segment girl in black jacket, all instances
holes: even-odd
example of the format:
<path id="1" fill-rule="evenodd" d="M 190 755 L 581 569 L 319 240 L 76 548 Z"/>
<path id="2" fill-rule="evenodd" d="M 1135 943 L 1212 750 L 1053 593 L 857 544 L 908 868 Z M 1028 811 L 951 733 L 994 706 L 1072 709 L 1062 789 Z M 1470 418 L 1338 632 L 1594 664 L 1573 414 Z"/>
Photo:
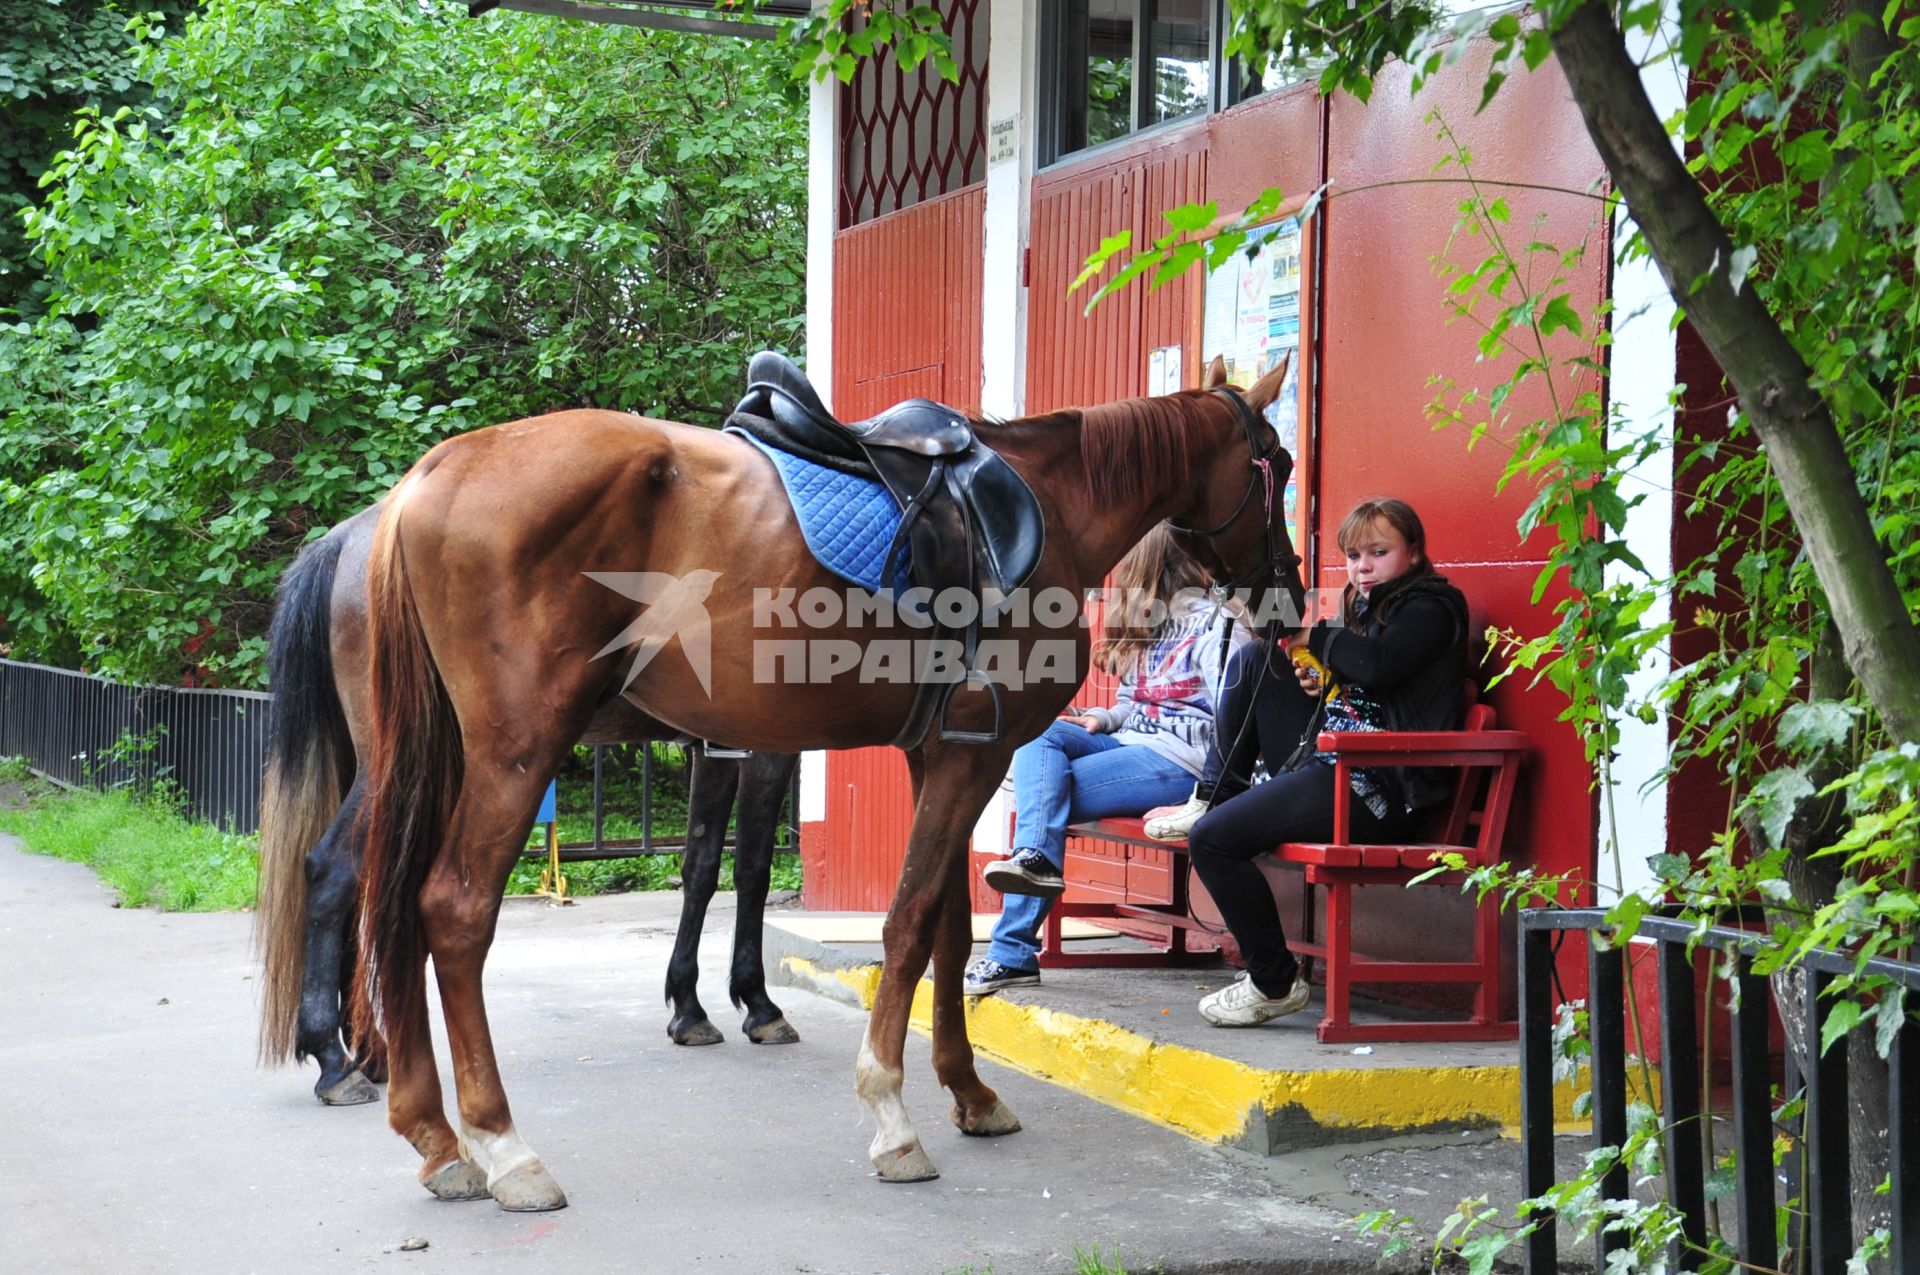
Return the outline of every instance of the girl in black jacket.
<path id="1" fill-rule="evenodd" d="M 1272 894 L 1253 860 L 1283 841 L 1329 841 L 1333 832 L 1334 758 L 1315 749 L 1319 731 L 1431 731 L 1457 728 L 1467 673 L 1467 609 L 1463 595 L 1432 569 L 1419 516 L 1402 500 L 1364 501 L 1343 520 L 1336 535 L 1349 569 L 1340 619 L 1318 624 L 1291 645 L 1310 651 L 1329 678 L 1264 641 L 1245 645 L 1228 664 L 1208 764 L 1188 806 L 1149 820 L 1148 833 L 1171 840 L 1185 832 L 1193 866 L 1215 901 L 1244 956 L 1246 971 L 1238 981 L 1200 1001 L 1200 1013 L 1217 1026 L 1251 1026 L 1296 1012 L 1307 1005 L 1309 989 L 1287 944 Z M 1394 842 L 1415 830 L 1420 811 L 1450 795 L 1444 776 L 1416 768 L 1369 768 L 1352 770 L 1351 834 L 1359 842 Z M 1264 760 L 1272 779 L 1249 788 L 1254 760 Z"/>

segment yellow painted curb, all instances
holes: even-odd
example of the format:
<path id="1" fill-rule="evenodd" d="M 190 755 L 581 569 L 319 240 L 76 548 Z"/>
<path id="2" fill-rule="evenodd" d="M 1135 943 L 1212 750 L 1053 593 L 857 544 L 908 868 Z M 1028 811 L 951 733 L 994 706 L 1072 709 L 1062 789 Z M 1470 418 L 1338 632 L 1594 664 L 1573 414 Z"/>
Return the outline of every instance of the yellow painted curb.
<path id="1" fill-rule="evenodd" d="M 1466 1123 L 1516 1128 L 1519 1121 L 1518 1066 L 1340 1068 L 1322 1071 L 1265 1070 L 1179 1045 L 1158 1042 L 1111 1023 L 993 997 L 967 999 L 968 1034 L 974 1048 L 1004 1064 L 1208 1142 L 1233 1142 L 1247 1134 L 1255 1114 L 1283 1115 L 1329 1130 L 1392 1131 Z M 798 957 L 785 957 L 783 966 L 817 985 L 832 979 L 852 991 L 869 1010 L 879 982 L 879 965 L 828 971 Z M 932 982 L 923 979 L 916 988 L 910 1022 L 923 1033 L 931 1030 Z M 1556 1122 L 1571 1126 L 1577 1087 L 1562 1083 L 1555 1092 Z"/>

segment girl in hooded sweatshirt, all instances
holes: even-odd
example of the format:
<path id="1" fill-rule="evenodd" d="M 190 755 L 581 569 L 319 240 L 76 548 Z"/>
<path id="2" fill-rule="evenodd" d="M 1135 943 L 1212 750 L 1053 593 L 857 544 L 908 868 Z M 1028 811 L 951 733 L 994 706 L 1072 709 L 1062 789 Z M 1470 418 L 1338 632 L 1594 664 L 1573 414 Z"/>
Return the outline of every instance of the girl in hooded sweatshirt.
<path id="1" fill-rule="evenodd" d="M 1333 833 L 1334 757 L 1315 747 L 1320 731 L 1433 731 L 1457 729 L 1467 680 L 1468 620 L 1465 599 L 1432 566 L 1419 516 L 1403 500 L 1377 499 L 1361 503 L 1341 522 L 1336 539 L 1346 558 L 1348 578 L 1339 619 L 1322 622 L 1288 643 L 1313 655 L 1311 663 L 1259 641 L 1236 653 L 1227 670 L 1213 751 L 1188 804 L 1150 813 L 1145 832 L 1162 840 L 1186 839 L 1193 867 L 1219 908 L 1246 961 L 1242 977 L 1199 1003 L 1200 1014 L 1216 1026 L 1251 1026 L 1297 1012 L 1308 1004 L 1309 988 L 1288 945 L 1272 895 L 1255 860 L 1283 841 L 1325 842 Z M 1451 795 L 1446 772 L 1411 767 L 1352 769 L 1351 836 L 1360 843 L 1391 843 L 1415 831 L 1422 811 Z M 1272 779 L 1249 787 L 1254 761 L 1263 761 Z"/>
<path id="2" fill-rule="evenodd" d="M 1253 637 L 1236 603 L 1217 607 L 1207 594 L 1208 576 L 1162 525 L 1155 527 L 1116 568 L 1093 659 L 1097 667 L 1122 678 L 1114 706 L 1070 711 L 1014 755 L 1013 777 L 1016 811 L 1011 856 L 986 866 L 985 881 L 1007 895 L 988 953 L 967 968 L 963 990 L 971 996 L 1038 982 L 1039 929 L 1053 899 L 1062 893 L 1065 833 L 1069 823 L 1138 813 L 1178 799 L 1202 772 L 1212 735 L 1215 705 L 1223 670 L 1223 635 L 1235 650 Z"/>

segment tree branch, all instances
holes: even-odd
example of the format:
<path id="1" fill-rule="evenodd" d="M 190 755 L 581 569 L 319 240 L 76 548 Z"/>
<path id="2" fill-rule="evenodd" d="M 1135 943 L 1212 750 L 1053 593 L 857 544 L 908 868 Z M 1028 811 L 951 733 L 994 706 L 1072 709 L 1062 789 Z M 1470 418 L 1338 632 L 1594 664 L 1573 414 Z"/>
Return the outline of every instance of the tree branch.
<path id="1" fill-rule="evenodd" d="M 1842 636 L 1848 661 L 1889 731 L 1900 740 L 1920 739 L 1920 638 L 1870 522 L 1858 484 L 1827 406 L 1810 385 L 1808 368 L 1751 286 L 1735 291 L 1729 271 L 1733 247 L 1655 114 L 1609 11 L 1599 0 L 1576 5 L 1551 36 L 1552 46 L 1597 149 L 1642 233 L 1667 285 L 1732 385 L 1764 445 Z"/>

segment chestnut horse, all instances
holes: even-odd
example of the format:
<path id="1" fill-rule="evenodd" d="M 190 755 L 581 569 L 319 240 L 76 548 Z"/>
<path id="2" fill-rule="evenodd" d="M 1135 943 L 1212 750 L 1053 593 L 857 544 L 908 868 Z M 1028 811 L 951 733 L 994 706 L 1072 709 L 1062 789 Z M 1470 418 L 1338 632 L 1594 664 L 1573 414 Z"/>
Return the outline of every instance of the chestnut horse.
<path id="1" fill-rule="evenodd" d="M 777 636 L 767 599 L 843 588 L 808 550 L 773 463 L 740 437 L 625 414 L 577 410 L 483 429 L 436 445 L 391 492 L 367 562 L 372 682 L 357 1028 L 378 1028 L 390 1045 L 389 1122 L 421 1155 L 420 1181 L 440 1198 L 492 1198 L 511 1211 L 564 1207 L 565 1194 L 514 1125 L 488 1024 L 481 980 L 505 882 L 561 756 L 612 703 L 694 736 L 767 752 L 889 744 L 907 718 L 915 686 L 846 668 L 842 676 L 775 674 L 760 642 Z M 1047 536 L 1027 590 L 1083 598 L 1154 524 L 1168 519 L 1221 581 L 1285 588 L 1297 610 L 1303 585 L 1272 499 L 1291 461 L 1260 414 L 1278 395 L 1284 366 L 1247 391 L 1193 391 L 976 426 L 1039 498 Z M 883 1181 L 937 1177 L 901 1099 L 903 1046 L 915 987 L 932 958 L 934 1072 L 953 1097 L 952 1121 L 967 1135 L 1010 1134 L 1021 1124 L 977 1073 L 962 1011 L 962 968 L 970 946 L 966 839 L 1019 744 L 1039 734 L 1075 694 L 1090 645 L 1084 625 L 1049 629 L 1040 607 L 1013 612 L 994 635 L 1025 653 L 1063 642 L 1073 668 L 1007 688 L 998 742 L 952 742 L 936 732 L 905 754 L 916 805 L 900 880 L 883 928 L 885 962 L 854 1076 L 879 1126 L 868 1151 Z M 824 613 L 807 649 L 861 650 L 927 633 L 907 621 Z M 458 1087 L 459 1132 L 448 1122 L 432 1047 L 424 973 L 431 956 Z M 951 700 L 953 730 L 990 734 L 996 701 L 977 689 Z M 612 572 L 661 583 L 641 611 Z M 639 649 L 600 659 L 638 633 Z"/>
<path id="2" fill-rule="evenodd" d="M 351 986 L 352 931 L 361 857 L 357 839 L 367 732 L 366 562 L 380 508 L 379 504 L 334 528 L 303 550 L 281 581 L 268 655 L 277 719 L 265 779 L 256 939 L 264 965 L 260 1057 L 267 1065 L 314 1058 L 321 1070 L 313 1092 L 327 1106 L 366 1103 L 380 1096 L 366 1072 L 384 1079 L 380 1051 L 343 1038 L 344 990 Z M 737 912 L 729 992 L 733 1005 L 746 1009 L 743 1031 L 754 1043 L 789 1043 L 800 1039 L 766 991 L 760 939 L 778 820 L 798 757 L 758 752 L 740 760 L 714 758 L 697 749 L 691 767 L 682 915 L 666 978 L 670 1039 L 690 1046 L 723 1040 L 698 998 L 698 946 L 718 877 L 726 828 L 738 795 Z M 631 706 L 617 700 L 588 729 L 588 743 L 646 733 Z"/>

